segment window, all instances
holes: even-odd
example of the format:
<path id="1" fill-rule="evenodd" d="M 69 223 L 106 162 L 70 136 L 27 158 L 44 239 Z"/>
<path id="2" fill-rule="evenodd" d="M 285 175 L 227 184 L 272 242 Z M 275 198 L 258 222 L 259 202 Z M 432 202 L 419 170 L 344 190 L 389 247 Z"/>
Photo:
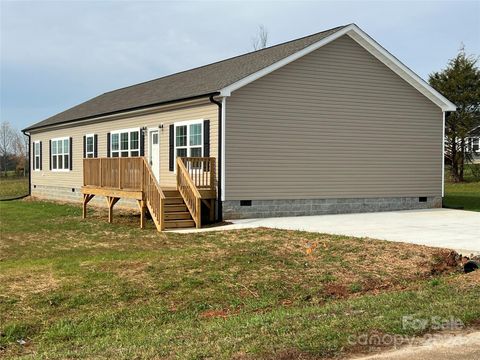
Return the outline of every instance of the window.
<path id="1" fill-rule="evenodd" d="M 203 121 L 194 121 L 196 122 L 181 123 L 175 124 L 175 153 L 176 157 L 201 157 L 203 152 Z"/>
<path id="2" fill-rule="evenodd" d="M 111 133 L 111 157 L 135 157 L 140 156 L 140 129 L 127 129 L 116 131 Z"/>
<path id="3" fill-rule="evenodd" d="M 472 150 L 475 152 L 479 152 L 480 150 L 480 138 L 473 138 L 471 139 L 472 141 Z"/>
<path id="4" fill-rule="evenodd" d="M 85 136 L 85 157 L 88 158 L 94 158 L 95 156 L 95 138 L 94 134 L 89 134 Z"/>
<path id="5" fill-rule="evenodd" d="M 40 170 L 41 161 L 40 152 L 41 154 L 40 145 L 40 141 L 36 141 L 33 145 L 34 145 L 34 164 L 33 169 L 36 170 Z"/>
<path id="6" fill-rule="evenodd" d="M 68 137 L 66 138 L 59 138 L 51 140 L 51 169 L 54 171 L 69 171 L 70 167 L 70 141 Z"/>

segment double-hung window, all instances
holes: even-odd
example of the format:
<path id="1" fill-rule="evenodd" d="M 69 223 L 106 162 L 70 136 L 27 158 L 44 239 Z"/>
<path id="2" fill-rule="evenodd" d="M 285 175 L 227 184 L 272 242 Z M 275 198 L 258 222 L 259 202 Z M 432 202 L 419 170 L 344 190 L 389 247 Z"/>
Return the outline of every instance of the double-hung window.
<path id="1" fill-rule="evenodd" d="M 95 135 L 93 134 L 89 134 L 85 136 L 85 157 L 88 158 L 94 158 L 95 156 Z"/>
<path id="2" fill-rule="evenodd" d="M 35 141 L 33 145 L 34 147 L 34 164 L 33 169 L 36 170 L 40 170 L 41 155 L 40 142 L 41 141 Z"/>
<path id="3" fill-rule="evenodd" d="M 115 131 L 111 133 L 111 157 L 135 157 L 140 155 L 140 129 L 128 129 Z"/>
<path id="4" fill-rule="evenodd" d="M 176 157 L 202 157 L 203 151 L 203 121 L 195 121 L 183 122 L 175 124 L 175 153 Z"/>
<path id="5" fill-rule="evenodd" d="M 472 143 L 472 150 L 475 152 L 480 152 L 480 139 L 478 136 L 477 138 L 473 138 L 471 139 Z"/>
<path id="6" fill-rule="evenodd" d="M 63 138 L 57 138 L 51 140 L 51 169 L 54 171 L 68 171 L 70 168 L 70 139 L 67 137 Z"/>

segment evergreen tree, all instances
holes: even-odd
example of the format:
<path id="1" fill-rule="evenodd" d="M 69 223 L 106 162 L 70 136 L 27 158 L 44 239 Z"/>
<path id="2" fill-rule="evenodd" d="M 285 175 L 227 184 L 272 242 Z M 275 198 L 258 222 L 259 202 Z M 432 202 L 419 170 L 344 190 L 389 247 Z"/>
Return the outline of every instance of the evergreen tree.
<path id="1" fill-rule="evenodd" d="M 446 68 L 438 72 L 435 72 L 429 75 L 429 83 L 457 106 L 457 111 L 446 115 L 445 133 L 446 137 L 445 142 L 445 156 L 447 161 L 451 166 L 451 172 L 453 181 L 460 182 L 464 180 L 464 164 L 472 159 L 470 153 L 466 151 L 467 141 L 471 131 L 480 125 L 480 70 L 477 64 L 478 58 L 467 55 L 463 46 L 456 57 L 450 60 Z"/>

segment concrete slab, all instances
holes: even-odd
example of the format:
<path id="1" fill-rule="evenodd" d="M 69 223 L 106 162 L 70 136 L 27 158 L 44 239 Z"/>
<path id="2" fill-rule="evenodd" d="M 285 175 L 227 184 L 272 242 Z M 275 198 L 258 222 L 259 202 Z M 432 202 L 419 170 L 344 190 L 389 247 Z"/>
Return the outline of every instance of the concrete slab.
<path id="1" fill-rule="evenodd" d="M 263 227 L 324 233 L 362 237 L 368 237 L 392 241 L 405 242 L 429 246 L 453 249 L 467 255 L 471 253 L 480 254 L 480 212 L 476 212 L 448 209 L 427 209 L 421 210 L 331 215 L 271 218 L 235 220 L 230 225 L 201 229 L 192 231 L 208 231 Z M 177 232 L 190 232 L 193 230 L 181 230 Z"/>

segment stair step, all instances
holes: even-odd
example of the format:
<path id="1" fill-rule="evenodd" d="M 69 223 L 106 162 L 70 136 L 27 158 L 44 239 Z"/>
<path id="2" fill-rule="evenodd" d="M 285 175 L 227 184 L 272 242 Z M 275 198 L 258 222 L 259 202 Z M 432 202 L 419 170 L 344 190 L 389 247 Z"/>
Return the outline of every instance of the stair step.
<path id="1" fill-rule="evenodd" d="M 178 190 L 163 190 L 163 192 L 166 198 L 175 197 L 181 197 L 181 196 Z"/>
<path id="2" fill-rule="evenodd" d="M 195 224 L 193 220 L 165 220 L 164 224 L 166 229 L 175 228 L 190 228 L 195 226 Z"/>
<path id="3" fill-rule="evenodd" d="M 165 215 L 165 220 L 192 220 L 190 213 L 187 211 L 182 211 L 180 212 L 166 212 Z"/>
<path id="4" fill-rule="evenodd" d="M 183 212 L 188 211 L 188 210 L 185 204 L 166 204 L 164 207 L 165 213 L 178 212 Z"/>
<path id="5" fill-rule="evenodd" d="M 184 204 L 184 201 L 182 197 L 166 197 L 164 200 L 164 202 L 166 205 L 175 204 Z"/>

